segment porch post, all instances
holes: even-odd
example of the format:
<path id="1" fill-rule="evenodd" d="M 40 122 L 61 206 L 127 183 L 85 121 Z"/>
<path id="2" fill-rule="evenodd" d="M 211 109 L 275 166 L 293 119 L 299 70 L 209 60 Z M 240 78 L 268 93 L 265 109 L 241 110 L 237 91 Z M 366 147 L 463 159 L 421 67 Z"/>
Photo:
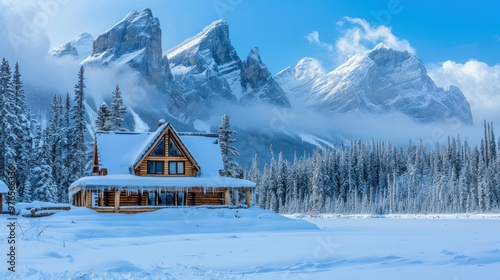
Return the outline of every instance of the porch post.
<path id="1" fill-rule="evenodd" d="M 98 205 L 102 207 L 103 205 L 104 207 L 104 190 L 100 193 L 99 194 L 99 203 Z"/>
<path id="2" fill-rule="evenodd" d="M 229 188 L 226 188 L 224 192 L 224 201 L 225 203 L 223 204 L 227 205 L 230 205 L 230 195 Z"/>
<path id="3" fill-rule="evenodd" d="M 250 208 L 251 206 L 251 193 L 250 189 L 246 189 L 245 191 L 246 203 L 247 207 Z"/>
<path id="4" fill-rule="evenodd" d="M 85 205 L 85 191 L 87 190 L 83 189 L 80 192 L 80 206 L 84 207 Z"/>
<path id="5" fill-rule="evenodd" d="M 121 193 L 119 189 L 115 187 L 114 191 L 115 191 L 114 208 L 114 212 L 117 213 L 119 212 L 120 202 L 120 193 Z"/>
<path id="6" fill-rule="evenodd" d="M 92 195 L 91 190 L 86 190 L 85 193 L 85 206 L 88 208 L 92 208 Z"/>

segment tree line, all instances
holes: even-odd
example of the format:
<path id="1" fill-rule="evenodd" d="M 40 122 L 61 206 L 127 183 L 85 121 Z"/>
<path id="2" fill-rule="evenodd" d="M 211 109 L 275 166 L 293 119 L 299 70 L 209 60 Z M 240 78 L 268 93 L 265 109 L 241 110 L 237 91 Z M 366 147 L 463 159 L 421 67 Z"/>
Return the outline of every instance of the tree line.
<path id="1" fill-rule="evenodd" d="M 406 147 L 395 147 L 390 142 L 360 141 L 352 141 L 348 147 L 342 144 L 333 148 L 317 149 L 309 156 L 295 157 L 291 162 L 284 159 L 280 152 L 276 161 L 274 154 L 270 163 L 266 163 L 261 171 L 257 156 L 253 160 L 252 166 L 246 171 L 246 178 L 256 183 L 255 201 L 258 206 L 280 213 L 368 213 L 379 214 L 402 213 L 429 213 L 488 212 L 500 210 L 500 160 L 498 156 L 500 143 L 496 140 L 492 124 L 484 122 L 484 135 L 479 146 L 471 147 L 467 140 L 463 141 L 459 138 L 448 138 L 448 142 L 431 150 L 426 149 L 421 140 L 415 144 L 410 141 Z"/>
<path id="2" fill-rule="evenodd" d="M 80 67 L 77 76 L 73 98 L 67 93 L 65 98 L 55 95 L 52 102 L 49 120 L 45 127 L 41 126 L 35 115 L 31 113 L 26 103 L 26 97 L 18 63 L 15 64 L 13 74 L 8 61 L 4 57 L 0 69 L 0 179 L 6 182 L 8 178 L 8 166 L 16 166 L 16 173 L 17 199 L 21 202 L 30 202 L 35 200 L 51 202 L 68 202 L 67 189 L 71 183 L 84 176 L 89 175 L 92 156 L 92 143 L 88 142 L 89 138 L 86 115 L 84 67 Z M 122 130 L 123 116 L 125 108 L 118 84 L 112 95 L 111 105 L 104 116 L 98 117 L 97 121 L 102 121 L 104 126 L 96 128 L 103 130 Z"/>

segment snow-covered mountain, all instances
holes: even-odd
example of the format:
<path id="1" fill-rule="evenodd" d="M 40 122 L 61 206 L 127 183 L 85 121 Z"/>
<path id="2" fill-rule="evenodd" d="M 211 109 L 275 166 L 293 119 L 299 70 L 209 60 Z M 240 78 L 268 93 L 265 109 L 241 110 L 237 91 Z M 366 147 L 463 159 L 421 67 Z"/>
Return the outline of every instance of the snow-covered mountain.
<path id="1" fill-rule="evenodd" d="M 261 101 L 275 105 L 289 107 L 289 102 L 284 92 L 274 79 L 261 59 L 257 48 L 253 48 L 245 62 L 241 60 L 231 42 L 229 35 L 229 26 L 226 21 L 219 20 L 212 23 L 195 36 L 172 48 L 166 52 L 170 63 L 170 67 L 175 81 L 182 84 L 182 98 L 197 101 L 202 101 L 206 104 L 210 104 L 219 100 L 226 100 L 236 102 L 248 102 Z"/>
<path id="2" fill-rule="evenodd" d="M 157 86 L 162 87 L 165 82 L 171 80 L 171 75 L 167 57 L 162 55 L 162 45 L 161 41 L 162 33 L 159 20 L 154 17 L 150 9 L 144 9 L 141 13 L 133 10 L 122 20 L 104 33 L 98 36 L 93 43 L 92 54 L 83 61 L 81 65 L 104 66 L 110 66 L 119 67 L 126 64 L 139 71 L 148 81 Z"/>
<path id="3" fill-rule="evenodd" d="M 296 95 L 301 95 L 305 93 L 309 93 L 312 89 L 313 85 L 318 81 L 318 82 L 324 79 L 326 74 L 320 63 L 317 59 L 307 57 L 302 59 L 298 62 L 294 68 L 288 67 L 278 73 L 275 77 L 280 86 L 287 92 Z"/>
<path id="4" fill-rule="evenodd" d="M 311 58 L 301 59 L 294 68 L 287 68 L 273 77 L 260 56 L 259 47 L 252 48 L 245 59 L 241 59 L 231 42 L 228 23 L 222 20 L 215 21 L 193 37 L 166 51 L 162 52 L 160 23 L 148 8 L 140 12 L 132 11 L 121 21 L 99 36 L 90 44 L 89 36 L 82 36 L 52 51 L 53 56 L 77 55 L 80 60 L 91 49 L 91 53 L 80 63 L 89 67 L 122 69 L 111 83 L 128 84 L 123 89 L 129 112 L 125 118 L 125 127 L 140 130 L 155 126 L 157 119 L 166 118 L 179 129 L 189 131 L 201 124 L 208 129 L 219 112 L 230 104 L 266 103 L 271 105 L 269 112 L 259 106 L 263 116 L 272 111 L 277 118 L 275 111 L 287 116 L 301 116 L 311 114 L 308 118 L 321 120 L 315 123 L 321 124 L 336 112 L 370 112 L 382 115 L 387 113 L 400 112 L 422 122 L 440 122 L 450 118 L 456 118 L 467 124 L 473 123 L 469 105 L 460 90 L 454 87 L 446 90 L 437 87 L 428 75 L 421 61 L 410 53 L 391 50 L 381 45 L 370 51 L 351 57 L 347 62 L 331 72 L 325 71 L 318 60 Z M 330 128 L 315 128 L 294 122 L 294 125 L 286 125 L 286 131 L 272 131 L 272 139 L 264 141 L 256 127 L 234 124 L 238 134 L 241 157 L 247 165 L 255 153 L 267 161 L 269 146 L 288 155 L 305 150 L 310 151 L 315 147 L 343 141 L 347 136 Z M 93 124 L 96 107 L 104 100 L 109 99 L 110 88 L 97 87 L 87 99 L 89 124 Z M 249 119 L 255 113 L 254 106 L 242 113 L 237 117 Z M 290 98 L 298 105 L 291 110 L 276 111 L 276 107 L 290 108 Z M 140 82 L 130 82 L 127 77 L 135 77 Z M 320 114 L 316 115 L 317 111 L 325 112 L 327 116 Z M 132 69 L 132 73 L 125 71 Z"/>
<path id="5" fill-rule="evenodd" d="M 301 60 L 294 69 L 286 69 L 278 74 L 276 78 L 282 86 L 291 85 L 286 88 L 288 92 L 296 94 L 304 94 L 308 96 L 308 106 L 330 112 L 371 112 L 377 114 L 400 112 L 420 122 L 441 122 L 451 118 L 455 118 L 466 124 L 472 124 L 472 116 L 470 107 L 462 92 L 456 87 L 451 87 L 447 90 L 437 87 L 433 81 L 428 75 L 424 66 L 419 58 L 405 51 L 397 51 L 380 44 L 372 50 L 353 56 L 340 66 L 329 73 L 324 74 L 319 64 L 310 59 Z"/>
<path id="6" fill-rule="evenodd" d="M 53 48 L 50 52 L 53 56 L 60 57 L 67 56 L 69 55 L 78 60 L 82 60 L 86 58 L 90 55 L 92 51 L 92 47 L 94 39 L 89 33 L 83 33 L 78 36 L 70 41 L 58 47 Z"/>
<path id="7" fill-rule="evenodd" d="M 262 100 L 268 103 L 285 107 L 290 107 L 290 103 L 283 90 L 273 77 L 267 67 L 262 61 L 258 47 L 253 47 L 243 65 L 243 69 L 241 73 L 241 84 L 244 94 L 241 99 L 242 102 L 251 102 L 257 100 Z"/>

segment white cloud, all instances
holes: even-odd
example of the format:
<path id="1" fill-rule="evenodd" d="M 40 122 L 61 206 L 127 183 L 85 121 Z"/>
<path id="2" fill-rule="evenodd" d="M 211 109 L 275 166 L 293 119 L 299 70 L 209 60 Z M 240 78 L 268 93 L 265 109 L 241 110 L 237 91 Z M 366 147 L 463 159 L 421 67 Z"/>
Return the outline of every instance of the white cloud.
<path id="1" fill-rule="evenodd" d="M 476 123 L 480 122 L 484 119 L 491 121 L 500 122 L 500 117 L 497 110 L 500 110 L 500 63 L 494 66 L 490 66 L 485 63 L 475 60 L 470 60 L 463 64 L 452 61 L 447 61 L 439 65 L 428 66 L 428 72 L 437 85 L 446 88 L 452 85 L 458 86 L 463 92 L 470 104 L 473 115 Z"/>
<path id="2" fill-rule="evenodd" d="M 325 48 L 330 51 L 332 51 L 334 50 L 334 46 L 331 44 L 324 42 L 320 41 L 319 36 L 319 32 L 314 30 L 315 31 L 313 31 L 304 37 L 309 41 L 310 44 L 315 44 L 321 47 Z"/>
<path id="3" fill-rule="evenodd" d="M 335 52 L 339 63 L 343 62 L 349 57 L 368 50 L 381 43 L 385 44 L 388 47 L 396 50 L 405 51 L 415 54 L 415 49 L 411 47 L 408 41 L 404 39 L 400 39 L 393 34 L 391 29 L 383 25 L 377 26 L 371 26 L 366 20 L 358 18 L 345 17 L 337 23 L 337 25 L 342 35 L 334 44 L 324 42 L 320 40 L 318 31 L 313 31 L 304 37 L 312 44 L 315 44 L 326 49 L 331 52 Z"/>
<path id="4" fill-rule="evenodd" d="M 371 26 L 365 19 L 345 17 L 341 20 L 337 24 L 343 34 L 343 36 L 336 41 L 335 45 L 339 58 L 344 59 L 348 57 L 370 49 L 380 43 L 384 44 L 388 47 L 396 50 L 405 51 L 415 54 L 415 49 L 412 48 L 408 41 L 404 39 L 400 39 L 393 34 L 391 29 L 383 25 L 377 26 Z M 349 27 L 343 30 L 347 26 Z"/>

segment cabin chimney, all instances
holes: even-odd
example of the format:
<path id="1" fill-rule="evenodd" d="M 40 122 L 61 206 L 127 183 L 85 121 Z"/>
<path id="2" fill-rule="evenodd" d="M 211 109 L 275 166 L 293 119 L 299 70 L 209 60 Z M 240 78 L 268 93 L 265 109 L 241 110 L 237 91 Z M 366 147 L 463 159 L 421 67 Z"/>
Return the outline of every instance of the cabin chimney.
<path id="1" fill-rule="evenodd" d="M 158 122 L 157 128 L 158 126 L 158 128 L 165 124 L 167 122 L 163 119 L 160 119 Z"/>

